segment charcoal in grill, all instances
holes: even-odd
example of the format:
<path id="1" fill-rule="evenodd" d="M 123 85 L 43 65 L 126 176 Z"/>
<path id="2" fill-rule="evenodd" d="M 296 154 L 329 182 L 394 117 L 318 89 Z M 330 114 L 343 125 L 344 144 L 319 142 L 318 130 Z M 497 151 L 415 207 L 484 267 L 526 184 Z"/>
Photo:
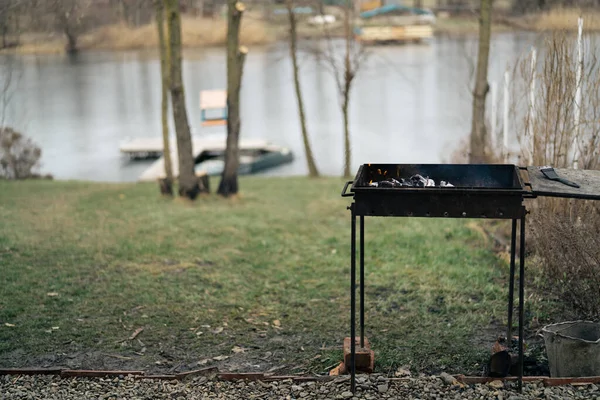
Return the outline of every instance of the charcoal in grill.
<path id="1" fill-rule="evenodd" d="M 429 179 L 428 177 L 426 178 L 419 174 L 416 174 L 412 176 L 411 175 L 410 180 L 414 187 L 419 187 L 432 186 L 436 185 L 434 184 L 436 183 Z M 429 183 L 429 180 L 433 182 L 433 185 Z"/>
<path id="2" fill-rule="evenodd" d="M 400 178 L 396 179 L 394 178 L 390 178 L 376 182 L 368 182 L 370 187 L 392 188 L 409 187 L 436 187 L 436 182 L 428 177 L 423 177 L 420 173 L 412 176 L 408 179 Z M 451 183 L 444 181 L 440 181 L 439 187 L 454 187 Z"/>

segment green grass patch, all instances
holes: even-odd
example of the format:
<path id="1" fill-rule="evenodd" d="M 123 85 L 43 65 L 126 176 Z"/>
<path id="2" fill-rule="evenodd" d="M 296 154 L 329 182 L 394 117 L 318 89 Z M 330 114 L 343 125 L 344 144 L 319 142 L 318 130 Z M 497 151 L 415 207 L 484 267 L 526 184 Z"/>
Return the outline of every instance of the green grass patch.
<path id="1" fill-rule="evenodd" d="M 225 354 L 238 370 L 283 366 L 287 369 L 323 373 L 341 359 L 341 342 L 349 333 L 349 200 L 338 196 L 343 182 L 335 178 L 322 179 L 249 177 L 241 179 L 242 197 L 228 200 L 212 195 L 191 203 L 161 198 L 155 184 L 109 184 L 33 181 L 0 183 L 0 364 L 29 366 L 47 354 L 103 354 L 132 365 L 159 368 L 156 363 L 178 366 Z M 377 370 L 384 372 L 404 364 L 421 371 L 471 372 L 480 370 L 497 333 L 489 333 L 490 322 L 505 318 L 505 268 L 466 221 L 435 219 L 366 218 L 366 332 L 376 353 Z M 138 327 L 145 330 L 134 340 L 127 339 Z M 236 345 L 244 352 L 231 352 Z"/>

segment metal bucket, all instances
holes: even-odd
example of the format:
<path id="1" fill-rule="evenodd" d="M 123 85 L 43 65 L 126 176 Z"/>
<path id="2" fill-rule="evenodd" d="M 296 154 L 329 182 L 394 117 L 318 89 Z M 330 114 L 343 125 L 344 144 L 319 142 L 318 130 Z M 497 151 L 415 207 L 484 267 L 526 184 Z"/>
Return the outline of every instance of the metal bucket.
<path id="1" fill-rule="evenodd" d="M 600 323 L 596 323 L 587 321 L 571 321 L 545 326 L 542 330 L 548 358 L 550 373 L 551 377 L 579 377 L 600 376 Z"/>

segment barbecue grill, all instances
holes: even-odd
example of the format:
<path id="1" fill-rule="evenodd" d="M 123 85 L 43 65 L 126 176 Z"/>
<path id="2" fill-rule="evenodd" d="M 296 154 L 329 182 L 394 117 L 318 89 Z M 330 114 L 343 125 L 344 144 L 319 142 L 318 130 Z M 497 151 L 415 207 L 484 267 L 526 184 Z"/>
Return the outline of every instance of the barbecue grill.
<path id="1" fill-rule="evenodd" d="M 520 167 L 509 164 L 363 164 L 359 168 L 354 180 L 346 182 L 341 197 L 353 197 L 353 201 L 348 208 L 351 212 L 351 289 L 350 365 L 347 366 L 351 374 L 351 391 L 355 391 L 356 355 L 356 247 L 356 217 L 359 216 L 359 252 L 360 274 L 359 280 L 360 294 L 359 310 L 360 332 L 360 347 L 364 348 L 365 327 L 364 314 L 364 216 L 395 217 L 485 218 L 512 220 L 507 335 L 510 344 L 513 312 L 517 229 L 517 221 L 520 221 L 519 287 L 518 386 L 522 390 L 523 366 L 523 331 L 525 236 L 525 222 L 527 211 L 522 200 L 545 196 L 600 200 L 600 171 L 556 169 L 557 175 L 580 184 L 579 188 L 567 186 L 560 182 L 547 179 L 539 167 Z M 421 181 L 421 186 L 410 183 Z"/>

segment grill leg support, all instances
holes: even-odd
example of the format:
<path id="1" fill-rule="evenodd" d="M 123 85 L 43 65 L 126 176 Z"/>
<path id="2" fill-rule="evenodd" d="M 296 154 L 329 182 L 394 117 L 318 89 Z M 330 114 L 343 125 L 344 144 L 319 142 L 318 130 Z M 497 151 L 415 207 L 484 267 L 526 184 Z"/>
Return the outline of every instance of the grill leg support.
<path id="1" fill-rule="evenodd" d="M 365 287 L 364 276 L 364 215 L 360 215 L 360 240 L 359 244 L 360 248 L 360 309 L 360 345 L 361 349 L 365 349 L 364 314 L 364 291 Z"/>
<path id="2" fill-rule="evenodd" d="M 519 357 L 519 367 L 518 388 L 519 392 L 522 392 L 523 380 L 523 374 L 524 358 L 523 351 L 524 329 L 524 302 L 525 262 L 525 215 L 526 211 L 524 210 L 520 225 L 520 258 L 519 285 L 519 339 L 518 343 Z"/>
<path id="3" fill-rule="evenodd" d="M 512 219 L 512 225 L 510 255 L 510 274 L 509 283 L 508 306 L 508 312 L 507 335 L 506 334 L 507 341 L 507 345 L 510 349 L 512 341 L 512 325 L 513 319 L 514 297 L 515 264 L 516 250 L 517 221 L 517 219 Z"/>
<path id="4" fill-rule="evenodd" d="M 356 347 L 355 343 L 356 331 L 355 333 L 356 295 L 356 217 L 354 203 L 350 206 L 351 212 L 351 269 L 350 273 L 351 277 L 350 287 L 351 293 L 351 315 L 350 322 L 351 326 L 350 333 L 350 343 L 351 361 L 349 366 L 351 375 L 351 390 L 353 394 L 355 392 L 356 364 Z"/>

